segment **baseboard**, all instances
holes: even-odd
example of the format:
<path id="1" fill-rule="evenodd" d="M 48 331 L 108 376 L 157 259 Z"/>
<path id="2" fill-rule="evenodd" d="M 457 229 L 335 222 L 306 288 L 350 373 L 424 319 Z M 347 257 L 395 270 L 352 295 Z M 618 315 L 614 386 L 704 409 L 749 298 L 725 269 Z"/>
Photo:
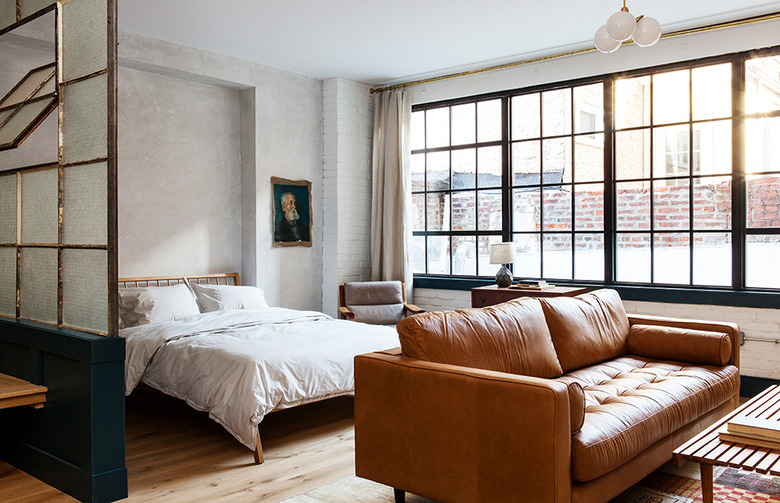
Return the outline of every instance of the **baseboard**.
<path id="1" fill-rule="evenodd" d="M 746 376 L 742 375 L 741 377 L 740 396 L 744 397 L 751 398 L 757 395 L 767 388 L 772 385 L 780 384 L 780 380 L 768 378 Z"/>

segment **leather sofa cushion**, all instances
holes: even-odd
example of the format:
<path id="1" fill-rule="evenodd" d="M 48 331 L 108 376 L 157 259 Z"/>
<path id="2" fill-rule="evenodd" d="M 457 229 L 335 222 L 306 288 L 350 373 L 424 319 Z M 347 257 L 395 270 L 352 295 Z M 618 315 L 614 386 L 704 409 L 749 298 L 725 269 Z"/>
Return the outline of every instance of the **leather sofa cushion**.
<path id="1" fill-rule="evenodd" d="M 423 313 L 401 320 L 397 326 L 403 354 L 412 358 L 433 362 L 546 378 L 559 377 L 562 373 L 540 303 L 537 299 L 522 298 L 485 308 Z"/>
<path id="2" fill-rule="evenodd" d="M 666 361 L 659 361 L 637 356 L 625 356 L 608 362 L 571 372 L 559 378 L 563 383 L 579 382 L 585 393 L 585 415 L 582 428 L 572 439 L 572 476 L 574 481 L 583 482 L 592 480 L 620 466 L 657 442 L 724 403 L 738 393 L 740 381 L 738 369 L 733 366 L 698 366 Z"/>
<path id="3" fill-rule="evenodd" d="M 585 399 L 584 390 L 578 381 L 571 381 L 567 383 L 569 395 L 570 415 L 571 433 L 574 434 L 580 431 L 584 423 L 585 405 Z"/>
<path id="4" fill-rule="evenodd" d="M 566 372 L 617 357 L 626 354 L 626 341 L 629 330 L 629 322 L 622 302 L 617 292 L 609 289 L 601 289 L 572 298 L 563 297 L 540 299 L 562 371 Z"/>
<path id="5" fill-rule="evenodd" d="M 627 348 L 629 353 L 656 359 L 664 359 L 711 365 L 724 365 L 728 363 L 732 352 L 732 345 L 731 338 L 726 333 L 695 330 L 662 326 L 637 324 L 631 326 L 628 337 Z"/>

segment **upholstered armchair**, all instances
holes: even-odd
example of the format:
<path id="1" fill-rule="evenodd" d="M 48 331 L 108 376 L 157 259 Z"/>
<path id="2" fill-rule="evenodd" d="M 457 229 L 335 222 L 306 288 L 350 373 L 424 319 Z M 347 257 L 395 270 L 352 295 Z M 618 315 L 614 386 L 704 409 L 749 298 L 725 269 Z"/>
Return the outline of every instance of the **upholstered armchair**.
<path id="1" fill-rule="evenodd" d="M 371 282 L 349 282 L 339 286 L 340 299 L 339 316 L 343 319 L 381 325 L 394 325 L 406 316 L 423 312 L 419 307 L 406 303 L 404 283 L 397 281 L 375 281 Z"/>

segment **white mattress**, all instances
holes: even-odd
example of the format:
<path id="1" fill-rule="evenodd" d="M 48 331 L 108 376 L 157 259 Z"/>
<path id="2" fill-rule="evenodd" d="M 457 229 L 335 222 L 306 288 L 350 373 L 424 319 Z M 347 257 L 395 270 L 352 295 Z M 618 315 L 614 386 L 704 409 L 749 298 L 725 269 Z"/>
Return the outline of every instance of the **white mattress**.
<path id="1" fill-rule="evenodd" d="M 141 380 L 152 387 L 183 400 L 197 410 L 205 411 L 243 444 L 255 450 L 257 424 L 271 411 L 348 393 L 354 389 L 354 355 L 400 346 L 395 328 L 390 328 L 334 319 L 322 313 L 281 308 L 270 308 L 260 310 L 229 310 L 198 314 L 176 321 L 138 326 L 121 330 L 119 335 L 126 339 L 126 392 L 128 396 Z"/>

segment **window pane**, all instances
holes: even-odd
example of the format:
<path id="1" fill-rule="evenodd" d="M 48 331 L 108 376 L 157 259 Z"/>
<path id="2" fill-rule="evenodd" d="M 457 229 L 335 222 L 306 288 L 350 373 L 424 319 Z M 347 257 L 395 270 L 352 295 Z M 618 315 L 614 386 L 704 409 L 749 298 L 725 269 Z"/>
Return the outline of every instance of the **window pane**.
<path id="1" fill-rule="evenodd" d="M 617 230 L 650 230 L 650 186 L 649 182 L 625 182 L 616 184 L 616 226 Z"/>
<path id="2" fill-rule="evenodd" d="M 450 238 L 447 236 L 427 236 L 427 257 L 428 273 L 433 274 L 450 274 Z"/>
<path id="3" fill-rule="evenodd" d="M 501 100 L 491 100 L 477 103 L 477 108 L 478 142 L 496 141 L 501 140 Z"/>
<path id="4" fill-rule="evenodd" d="M 542 92 L 542 136 L 549 136 L 571 134 L 572 130 L 571 104 L 571 98 L 572 94 L 570 88 L 551 91 Z"/>
<path id="5" fill-rule="evenodd" d="M 575 234 L 575 244 L 574 279 L 585 280 L 604 281 L 604 234 Z"/>
<path id="6" fill-rule="evenodd" d="M 418 111 L 411 114 L 410 137 L 411 149 L 416 150 L 425 148 L 425 111 Z"/>
<path id="7" fill-rule="evenodd" d="M 9 175 L 0 176 L 0 216 L 0 243 L 17 243 L 17 175 L 14 173 Z"/>
<path id="8" fill-rule="evenodd" d="M 631 131 L 615 133 L 616 153 L 616 178 L 620 180 L 644 178 L 650 176 L 650 151 L 651 139 L 650 130 L 646 129 Z"/>
<path id="9" fill-rule="evenodd" d="M 747 228 L 780 228 L 780 175 L 752 175 L 747 177 L 746 181 L 747 189 Z"/>
<path id="10" fill-rule="evenodd" d="M 543 218 L 543 231 L 552 231 L 571 230 L 572 226 L 572 195 L 570 190 L 552 189 L 545 189 L 543 192 L 544 197 Z"/>
<path id="11" fill-rule="evenodd" d="M 758 236 L 747 236 L 746 249 L 746 286 L 760 288 L 780 288 L 780 267 L 777 267 L 777 257 L 780 256 L 780 236 L 776 235 Z"/>
<path id="12" fill-rule="evenodd" d="M 410 161 L 411 169 L 411 185 L 413 191 L 418 191 L 425 190 L 425 154 L 413 154 Z"/>
<path id="13" fill-rule="evenodd" d="M 746 62 L 745 104 L 747 113 L 756 113 L 780 110 L 780 60 L 780 56 L 771 56 L 773 57 L 757 58 Z"/>
<path id="14" fill-rule="evenodd" d="M 107 46 L 107 31 L 105 24 L 107 17 L 107 2 L 103 0 L 81 0 L 77 2 L 62 3 L 63 14 L 61 18 L 62 56 L 61 61 L 62 81 L 67 81 L 105 69 L 108 65 Z"/>
<path id="15" fill-rule="evenodd" d="M 4 97 L 0 103 L 0 108 L 4 108 L 22 103 L 36 94 L 35 91 L 41 87 L 46 81 L 52 81 L 55 71 L 55 64 L 31 71 L 18 83 L 18 87 Z"/>
<path id="16" fill-rule="evenodd" d="M 541 146 L 539 141 L 526 141 L 512 144 L 512 160 L 513 178 L 512 183 L 514 186 L 535 185 L 540 184 L 541 162 Z"/>
<path id="17" fill-rule="evenodd" d="M 473 103 L 461 105 L 452 107 L 452 145 L 457 145 L 471 143 L 475 143 L 476 125 L 476 109 Z"/>
<path id="18" fill-rule="evenodd" d="M 731 195 L 731 177 L 709 177 L 694 179 L 693 195 L 694 199 L 693 207 L 694 229 L 731 229 L 731 216 L 732 212 Z"/>
<path id="19" fill-rule="evenodd" d="M 0 314 L 8 316 L 16 316 L 16 289 L 17 285 L 16 281 L 17 265 L 17 251 L 15 247 L 0 247 Z"/>
<path id="20" fill-rule="evenodd" d="M 716 121 L 718 122 L 698 123 L 693 125 L 693 153 L 692 165 L 694 174 L 730 174 L 732 170 L 732 126 L 731 121 Z"/>
<path id="21" fill-rule="evenodd" d="M 427 158 L 427 167 L 426 171 L 427 177 L 427 190 L 446 190 L 450 189 L 450 153 L 446 151 L 444 152 L 439 152 L 426 154 Z"/>
<path id="22" fill-rule="evenodd" d="M 0 147 L 7 146 L 20 143 L 23 139 L 23 132 L 34 123 L 42 119 L 47 115 L 46 110 L 51 110 L 50 106 L 56 101 L 53 99 L 44 99 L 21 105 L 15 115 L 8 120 L 0 129 Z"/>
<path id="23" fill-rule="evenodd" d="M 604 134 L 595 134 L 586 136 L 579 136 L 575 138 L 575 160 L 574 164 L 575 178 L 576 182 L 600 181 L 604 179 Z"/>
<path id="24" fill-rule="evenodd" d="M 471 149 L 452 150 L 452 181 L 453 189 L 476 188 L 476 149 L 470 148 Z"/>
<path id="25" fill-rule="evenodd" d="M 635 282 L 650 283 L 650 261 L 651 255 L 649 234 L 622 234 L 618 233 L 616 237 L 616 280 L 620 282 Z"/>
<path id="26" fill-rule="evenodd" d="M 554 279 L 572 279 L 572 234 L 555 234 L 546 234 L 543 238 L 543 248 L 544 252 L 543 261 L 543 277 Z"/>
<path id="27" fill-rule="evenodd" d="M 516 189 L 513 192 L 513 230 L 516 232 L 538 231 L 540 227 L 540 214 L 539 210 L 540 206 L 540 190 Z"/>
<path id="28" fill-rule="evenodd" d="M 489 264 L 490 246 L 492 244 L 501 242 L 501 236 L 481 236 L 478 240 L 479 245 L 478 248 L 478 274 L 481 276 L 486 276 L 495 277 L 501 266 L 500 264 Z"/>
<path id="29" fill-rule="evenodd" d="M 476 230 L 476 191 L 465 191 L 463 192 L 452 192 L 452 230 L 457 231 L 471 231 Z"/>
<path id="30" fill-rule="evenodd" d="M 658 177 L 689 175 L 690 171 L 689 138 L 690 129 L 688 125 L 664 127 L 654 129 L 653 145 L 654 149 L 653 176 Z"/>
<path id="31" fill-rule="evenodd" d="M 89 244 L 100 245 L 107 245 L 107 239 L 108 199 L 107 166 L 106 162 L 76 166 L 71 166 L 63 169 L 62 220 L 62 229 L 63 243 L 81 245 Z M 99 274 L 95 277 L 103 278 Z M 106 330 L 97 330 L 103 332 Z"/>
<path id="32" fill-rule="evenodd" d="M 63 299 L 63 324 L 72 327 L 85 329 L 104 333 L 108 333 L 107 318 L 108 307 L 107 274 L 107 250 L 64 249 L 62 253 Z"/>
<path id="33" fill-rule="evenodd" d="M 514 275 L 516 280 L 529 279 L 537 279 L 541 278 L 541 265 L 540 234 L 515 234 L 513 240 L 516 244 L 517 250 L 517 255 L 514 264 Z"/>
<path id="34" fill-rule="evenodd" d="M 426 272 L 425 267 L 426 254 L 425 250 L 426 236 L 413 236 L 413 273 L 418 273 L 423 274 Z"/>
<path id="35" fill-rule="evenodd" d="M 432 148 L 445 146 L 449 145 L 450 124 L 449 117 L 450 110 L 449 107 L 445 107 L 426 111 L 426 148 Z"/>
<path id="36" fill-rule="evenodd" d="M 650 76 L 644 76 L 639 78 L 621 79 L 616 81 L 614 89 L 615 95 L 614 100 L 615 128 L 620 129 L 624 128 L 650 125 Z"/>
<path id="37" fill-rule="evenodd" d="M 603 83 L 598 83 L 574 88 L 574 101 L 575 115 L 574 119 L 575 127 L 575 133 L 603 131 Z"/>
<path id="38" fill-rule="evenodd" d="M 687 121 L 689 120 L 689 69 L 653 75 L 653 124 L 659 124 Z"/>
<path id="39" fill-rule="evenodd" d="M 526 95 L 516 96 L 512 98 L 511 112 L 512 132 L 512 139 L 516 140 L 534 138 L 540 138 L 540 93 L 534 93 Z"/>
<path id="40" fill-rule="evenodd" d="M 780 171 L 780 144 L 777 140 L 780 136 L 780 117 L 751 119 L 745 121 L 746 131 L 745 141 L 746 151 L 745 156 L 746 160 L 745 173 L 753 173 L 775 171 Z"/>
<path id="41" fill-rule="evenodd" d="M 21 234 L 22 242 L 30 244 L 53 243 L 58 243 L 58 169 L 46 169 L 42 170 L 23 172 L 21 180 Z"/>
<path id="42" fill-rule="evenodd" d="M 108 152 L 108 77 L 106 73 L 88 79 L 72 83 L 63 87 L 63 104 L 61 128 L 62 162 L 67 163 L 85 161 L 107 156 Z"/>
<path id="43" fill-rule="evenodd" d="M 458 275 L 475 276 L 477 273 L 477 261 L 476 236 L 453 236 L 452 240 L 453 244 L 453 268 L 452 275 Z"/>
<path id="44" fill-rule="evenodd" d="M 731 65 L 728 63 L 692 69 L 693 119 L 697 120 L 730 117 L 732 105 L 731 100 L 731 89 L 732 85 L 731 72 Z"/>
<path id="45" fill-rule="evenodd" d="M 425 194 L 412 194 L 413 231 L 425 231 L 425 204 L 426 198 Z"/>
<path id="46" fill-rule="evenodd" d="M 654 268 L 654 276 L 653 281 L 657 283 L 678 284 L 690 284 L 690 254 L 689 243 L 690 237 L 688 233 L 659 233 L 654 235 L 654 252 L 653 256 Z"/>
<path id="47" fill-rule="evenodd" d="M 449 193 L 431 193 L 427 195 L 427 231 L 437 231 L 450 230 L 450 197 Z"/>
<path id="48" fill-rule="evenodd" d="M 483 190 L 478 193 L 479 212 L 478 215 L 478 230 L 484 231 L 487 230 L 501 230 L 502 226 L 502 199 L 500 190 Z"/>
<path id="49" fill-rule="evenodd" d="M 58 311 L 58 252 L 56 248 L 22 248 L 21 255 L 20 300 L 20 314 L 22 318 L 51 323 L 57 323 Z"/>
<path id="50" fill-rule="evenodd" d="M 502 168 L 501 147 L 484 147 L 478 149 L 478 186 L 483 188 L 486 187 L 501 187 Z"/>
<path id="51" fill-rule="evenodd" d="M 689 179 L 683 179 L 679 180 L 668 180 L 668 185 L 664 185 L 664 181 L 658 181 L 654 187 L 654 204 L 653 208 L 654 214 L 654 229 L 659 230 L 672 230 L 670 229 L 682 230 L 690 228 L 689 184 Z"/>
<path id="52" fill-rule="evenodd" d="M 575 228 L 580 231 L 585 230 L 604 230 L 604 184 L 587 184 L 575 186 Z"/>
<path id="53" fill-rule="evenodd" d="M 543 141 L 543 161 L 544 183 L 567 183 L 571 182 L 572 168 L 572 147 L 570 138 L 558 138 Z"/>
<path id="54" fill-rule="evenodd" d="M 693 244 L 693 281 L 694 285 L 713 286 L 730 286 L 732 271 L 731 266 L 732 260 L 731 233 L 694 233 Z"/>

